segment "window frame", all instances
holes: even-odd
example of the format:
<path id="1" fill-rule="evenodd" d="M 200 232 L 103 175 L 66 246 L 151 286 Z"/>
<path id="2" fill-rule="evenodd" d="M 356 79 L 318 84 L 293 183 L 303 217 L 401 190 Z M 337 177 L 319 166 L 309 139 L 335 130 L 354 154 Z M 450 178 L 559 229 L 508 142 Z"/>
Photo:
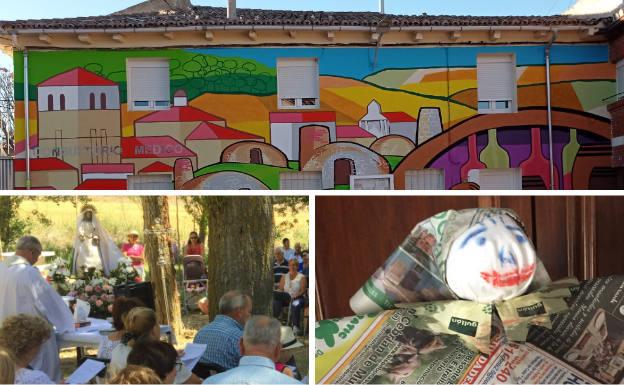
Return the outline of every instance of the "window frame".
<path id="1" fill-rule="evenodd" d="M 156 57 L 150 58 L 126 58 L 126 80 L 127 102 L 127 107 L 128 111 L 159 111 L 171 109 L 171 63 L 169 58 Z M 167 83 L 166 85 L 168 97 L 167 101 L 154 99 L 148 100 L 136 100 L 132 94 L 132 73 L 131 68 L 137 67 L 164 68 L 165 62 L 168 68 Z M 145 105 L 137 105 L 137 103 L 145 103 Z M 166 103 L 166 105 L 161 105 Z"/>

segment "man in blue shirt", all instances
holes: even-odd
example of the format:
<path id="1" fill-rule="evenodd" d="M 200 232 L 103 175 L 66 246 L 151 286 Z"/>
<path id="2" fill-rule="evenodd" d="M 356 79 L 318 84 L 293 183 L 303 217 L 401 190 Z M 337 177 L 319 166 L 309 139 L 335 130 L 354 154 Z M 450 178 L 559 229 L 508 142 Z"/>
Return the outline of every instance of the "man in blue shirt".
<path id="1" fill-rule="evenodd" d="M 301 384 L 297 380 L 279 372 L 275 368 L 275 361 L 279 358 L 281 351 L 281 325 L 276 319 L 265 316 L 254 316 L 249 319 L 244 329 L 244 334 L 240 344 L 242 356 L 238 367 L 207 378 L 203 384 Z"/>
<path id="2" fill-rule="evenodd" d="M 194 339 L 194 343 L 207 345 L 207 349 L 201 358 L 200 362 L 207 365 L 217 365 L 223 369 L 227 370 L 238 366 L 241 355 L 239 348 L 240 342 L 243 332 L 244 325 L 251 316 L 252 304 L 251 298 L 247 295 L 235 290 L 226 293 L 219 299 L 219 313 L 212 322 L 202 328 L 197 334 Z"/>

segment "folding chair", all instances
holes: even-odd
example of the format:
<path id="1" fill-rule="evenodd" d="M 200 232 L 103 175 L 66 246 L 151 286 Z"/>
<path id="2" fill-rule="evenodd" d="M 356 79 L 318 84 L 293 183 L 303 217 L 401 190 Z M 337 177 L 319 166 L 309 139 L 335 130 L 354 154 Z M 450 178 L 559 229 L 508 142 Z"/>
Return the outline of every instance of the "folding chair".
<path id="1" fill-rule="evenodd" d="M 190 309 L 189 302 L 190 298 L 188 288 L 193 289 L 194 294 L 198 294 L 202 293 L 207 296 L 208 285 L 207 272 L 203 257 L 199 255 L 191 255 L 183 258 L 183 286 L 185 291 L 184 300 L 184 308 L 187 313 Z"/>

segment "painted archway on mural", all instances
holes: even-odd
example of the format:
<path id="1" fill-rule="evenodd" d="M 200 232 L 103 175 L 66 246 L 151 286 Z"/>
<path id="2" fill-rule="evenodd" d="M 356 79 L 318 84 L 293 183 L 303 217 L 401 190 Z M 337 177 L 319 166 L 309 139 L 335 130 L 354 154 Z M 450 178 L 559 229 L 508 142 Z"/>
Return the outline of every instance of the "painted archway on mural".
<path id="1" fill-rule="evenodd" d="M 522 168 L 524 188 L 550 188 L 550 175 L 548 141 L 548 129 L 546 125 L 546 111 L 542 109 L 527 109 L 515 114 L 489 115 L 480 115 L 466 121 L 431 139 L 409 154 L 398 166 L 395 172 L 395 188 L 400 189 L 405 188 L 405 171 L 429 168 L 445 168 L 446 189 L 467 181 L 467 173 L 470 169 L 497 168 Z M 604 149 L 596 166 L 601 165 L 610 155 L 610 122 L 606 119 L 595 115 L 565 110 L 553 111 L 553 149 L 555 169 L 554 188 L 570 189 L 589 184 L 589 178 L 574 172 L 578 156 L 589 149 L 598 147 Z M 584 168 L 591 166 L 591 162 L 585 162 Z M 518 121 L 524 122 L 522 126 L 517 126 Z M 576 181 L 577 178 L 585 178 L 585 181 Z M 591 169 L 583 172 L 591 174 Z"/>

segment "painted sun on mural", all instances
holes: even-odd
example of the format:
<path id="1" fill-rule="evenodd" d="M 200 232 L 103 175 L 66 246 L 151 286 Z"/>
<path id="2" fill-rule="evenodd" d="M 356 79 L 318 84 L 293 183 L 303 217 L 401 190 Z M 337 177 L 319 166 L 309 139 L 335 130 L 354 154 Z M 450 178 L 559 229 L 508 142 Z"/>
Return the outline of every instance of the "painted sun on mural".
<path id="1" fill-rule="evenodd" d="M 504 46 L 380 48 L 375 54 L 375 48 L 228 48 L 92 51 L 87 56 L 80 50 L 30 52 L 28 95 L 31 187 L 45 189 L 131 189 L 154 188 L 197 189 L 337 189 L 386 187 L 400 189 L 476 189 L 498 180 L 522 189 L 589 189 L 611 165 L 610 117 L 603 99 L 615 94 L 615 66 L 609 63 L 608 44 L 560 45 L 553 48 L 551 73 L 553 120 L 552 143 L 549 147 L 544 48 L 539 46 Z M 22 53 L 16 51 L 16 159 L 14 163 L 16 188 L 26 188 L 25 95 Z M 551 181 L 550 148 L 555 169 Z"/>

